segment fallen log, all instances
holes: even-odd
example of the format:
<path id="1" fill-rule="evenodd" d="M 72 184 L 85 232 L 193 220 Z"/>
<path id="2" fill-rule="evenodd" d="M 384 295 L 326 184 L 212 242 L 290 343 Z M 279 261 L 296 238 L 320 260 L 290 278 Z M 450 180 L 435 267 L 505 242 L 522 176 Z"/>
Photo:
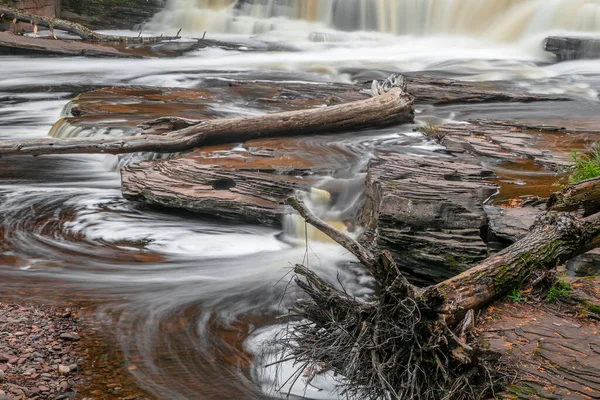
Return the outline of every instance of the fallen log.
<path id="1" fill-rule="evenodd" d="M 455 322 L 471 309 L 479 309 L 524 283 L 535 271 L 553 268 L 600 245 L 600 212 L 582 219 L 564 213 L 550 212 L 541 217 L 526 237 L 475 267 L 427 289 L 424 293 L 425 297 L 444 299 L 442 303 L 433 308 L 449 321 Z"/>
<path id="2" fill-rule="evenodd" d="M 61 30 L 80 37 L 84 40 L 91 41 L 112 42 L 135 43 L 152 43 L 170 40 L 175 40 L 180 38 L 179 33 L 175 36 L 145 37 L 134 37 L 110 35 L 106 35 L 95 32 L 83 25 L 58 18 L 51 18 L 25 12 L 9 7 L 0 5 L 0 18 L 7 19 L 12 21 L 29 23 L 33 25 L 47 28 L 51 30 Z"/>
<path id="3" fill-rule="evenodd" d="M 0 54 L 44 54 L 67 56 L 86 56 L 113 57 L 134 58 L 135 56 L 131 54 L 122 52 L 115 48 L 91 43 L 86 43 L 81 41 L 65 40 L 38 39 L 14 34 L 7 32 L 0 32 Z"/>
<path id="4" fill-rule="evenodd" d="M 467 333 L 473 321 L 473 312 L 528 281 L 535 273 L 550 269 L 574 256 L 600 245 L 600 210 L 582 219 L 552 209 L 542 216 L 526 237 L 472 269 L 436 285 L 421 289 L 409 284 L 387 251 L 373 253 L 312 215 L 299 199 L 293 199 L 288 203 L 314 225 L 357 257 L 378 283 L 378 295 L 372 300 L 356 299 L 325 281 L 302 265 L 296 267 L 297 283 L 309 297 L 296 302 L 287 317 L 305 321 L 294 326 L 293 332 L 276 339 L 275 343 L 286 349 L 286 359 L 293 358 L 309 376 L 330 370 L 348 379 L 342 392 L 368 399 L 477 399 L 492 393 L 500 375 L 492 366 L 494 361 L 479 344 L 468 341 Z M 596 181 L 587 191 L 593 195 L 600 181 Z M 561 194 L 569 198 L 572 192 L 567 189 Z"/>
<path id="5" fill-rule="evenodd" d="M 386 81 L 378 84 L 376 95 L 370 99 L 320 108 L 248 117 L 218 120 L 206 120 L 183 129 L 160 135 L 143 134 L 129 137 L 60 139 L 52 138 L 0 141 L 0 156 L 19 155 L 66 154 L 80 153 L 84 154 L 97 153 L 119 154 L 138 152 L 150 152 L 169 153 L 178 152 L 205 145 L 241 142 L 252 139 L 303 134 L 329 133 L 370 128 L 379 128 L 413 120 L 413 98 L 405 92 L 404 81 L 401 76 L 394 75 Z"/>

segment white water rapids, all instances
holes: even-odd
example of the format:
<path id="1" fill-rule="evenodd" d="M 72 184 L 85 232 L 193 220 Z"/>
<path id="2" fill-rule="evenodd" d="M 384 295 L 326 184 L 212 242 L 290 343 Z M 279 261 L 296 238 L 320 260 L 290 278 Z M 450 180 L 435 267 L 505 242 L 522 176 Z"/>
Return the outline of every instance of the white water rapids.
<path id="1" fill-rule="evenodd" d="M 41 301 L 83 298 L 97 305 L 97 313 L 112 322 L 117 341 L 128 361 L 136 360 L 136 376 L 143 387 L 160 399 L 225 399 L 283 397 L 288 393 L 309 398 L 336 398 L 331 379 L 314 382 L 318 388 L 299 385 L 279 391 L 272 372 L 247 359 L 261 352 L 267 333 L 277 329 L 275 317 L 284 312 L 298 294 L 289 283 L 290 266 L 306 259 L 306 247 L 281 238 L 282 229 L 226 223 L 192 214 L 152 209 L 121 198 L 118 166 L 131 161 L 110 155 L 0 158 L 0 290 L 4 296 L 16 298 L 25 291 Z M 540 49 L 543 37 L 559 32 L 600 33 L 600 0 L 245 0 L 237 5 L 225 0 L 173 0 L 147 25 L 147 29 L 170 35 L 182 27 L 185 36 L 229 40 L 246 45 L 243 50 L 203 49 L 175 59 L 143 59 L 139 60 L 14 56 L 0 56 L 0 140 L 45 136 L 70 100 L 83 91 L 114 85 L 170 86 L 192 88 L 222 85 L 235 80 L 314 82 L 348 82 L 385 77 L 391 72 L 422 73 L 480 82 L 504 81 L 535 93 L 573 95 L 573 101 L 523 104 L 509 103 L 417 107 L 418 121 L 462 121 L 469 118 L 505 119 L 597 116 L 600 85 L 600 60 L 558 63 Z M 327 204 L 317 190 L 314 201 L 328 207 L 322 212 L 333 219 L 351 216 L 362 200 L 362 179 L 368 158 L 382 150 L 438 157 L 437 147 L 413 132 L 413 124 L 381 130 L 305 139 L 308 146 L 340 149 L 353 156 L 334 177 L 323 177 L 319 187 L 326 187 L 333 178 L 346 189 L 342 198 Z M 371 281 L 356 268 L 347 268 L 353 257 L 332 243 L 312 242 L 308 250 L 310 267 L 360 297 L 372 293 Z M 225 100 L 212 105 L 213 110 L 233 117 L 264 112 L 250 102 Z M 101 129 L 106 120 L 100 120 L 97 126 L 57 132 L 61 136 L 120 134 L 115 130 Z M 281 44 L 277 51 L 256 50 L 256 44 Z M 290 220 L 289 233 L 304 234 L 296 222 Z M 286 365 L 280 370 L 284 375 L 292 366 Z"/>
<path id="2" fill-rule="evenodd" d="M 148 26 L 179 28 L 192 32 L 258 34 L 270 31 L 306 31 L 328 28 L 346 31 L 371 31 L 401 35 L 465 35 L 512 42 L 522 38 L 552 31 L 600 32 L 600 1 L 596 0 L 238 0 L 170 0 L 165 10 L 157 15 Z"/>

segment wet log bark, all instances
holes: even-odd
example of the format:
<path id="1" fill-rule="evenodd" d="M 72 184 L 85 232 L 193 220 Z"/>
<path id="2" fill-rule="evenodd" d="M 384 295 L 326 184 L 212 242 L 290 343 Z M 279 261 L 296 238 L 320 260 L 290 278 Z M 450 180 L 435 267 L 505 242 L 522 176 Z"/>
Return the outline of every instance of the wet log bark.
<path id="1" fill-rule="evenodd" d="M 320 108 L 248 117 L 219 120 L 207 120 L 180 130 L 161 135 L 152 135 L 144 134 L 132 137 L 106 138 L 93 138 L 12 140 L 0 142 L 0 156 L 17 155 L 68 154 L 79 153 L 99 153 L 118 154 L 138 152 L 156 152 L 169 153 L 178 152 L 201 146 L 222 143 L 242 142 L 250 139 L 307 134 L 330 133 L 388 126 L 404 122 L 411 122 L 413 118 L 413 99 L 400 87 L 391 87 L 388 91 L 366 100 Z"/>
<path id="2" fill-rule="evenodd" d="M 600 208 L 600 178 L 594 178 L 570 186 L 561 192 L 554 194 L 550 199 L 547 206 L 556 210 L 565 211 L 574 211 L 582 208 L 588 216 L 592 212 Z"/>
<path id="3" fill-rule="evenodd" d="M 24 12 L 13 8 L 0 5 L 0 18 L 8 19 L 12 21 L 29 23 L 52 30 L 59 30 L 67 32 L 80 37 L 84 40 L 92 41 L 111 42 L 140 43 L 148 43 L 179 39 L 179 35 L 174 36 L 146 37 L 131 37 L 110 35 L 106 35 L 95 32 L 83 25 L 58 18 L 51 18 Z"/>

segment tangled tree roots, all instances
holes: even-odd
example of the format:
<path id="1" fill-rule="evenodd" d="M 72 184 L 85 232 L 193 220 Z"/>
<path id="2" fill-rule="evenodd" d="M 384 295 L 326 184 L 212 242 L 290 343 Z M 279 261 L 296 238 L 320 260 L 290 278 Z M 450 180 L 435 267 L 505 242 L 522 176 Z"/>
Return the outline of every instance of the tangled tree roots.
<path id="1" fill-rule="evenodd" d="M 308 296 L 296 302 L 288 317 L 302 322 L 292 327 L 284 339 L 279 338 L 278 342 L 308 376 L 309 381 L 321 372 L 330 371 L 345 378 L 344 386 L 340 388 L 342 394 L 352 398 L 367 399 L 476 399 L 485 398 L 492 393 L 501 376 L 490 368 L 492 355 L 464 341 L 472 316 L 472 312 L 459 327 L 457 333 L 451 331 L 437 313 L 428 312 L 416 293 L 395 293 L 389 290 L 382 292 L 372 301 L 363 301 L 333 287 L 304 266 L 298 265 L 295 269 L 298 284 Z"/>

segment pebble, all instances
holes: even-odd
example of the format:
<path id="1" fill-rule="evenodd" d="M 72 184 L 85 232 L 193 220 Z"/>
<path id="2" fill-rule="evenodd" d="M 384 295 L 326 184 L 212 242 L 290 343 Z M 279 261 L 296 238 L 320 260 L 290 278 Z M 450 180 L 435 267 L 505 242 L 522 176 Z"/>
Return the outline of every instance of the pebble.
<path id="1" fill-rule="evenodd" d="M 58 371 L 60 374 L 67 375 L 70 373 L 70 368 L 68 366 L 60 365 L 58 367 Z"/>
<path id="2" fill-rule="evenodd" d="M 4 363 L 9 361 L 10 357 L 9 355 L 2 353 L 0 353 L 0 362 L 4 362 Z"/>
<path id="3" fill-rule="evenodd" d="M 71 341 L 78 341 L 80 340 L 80 336 L 78 334 L 74 333 L 61 333 L 59 337 L 64 340 Z"/>

